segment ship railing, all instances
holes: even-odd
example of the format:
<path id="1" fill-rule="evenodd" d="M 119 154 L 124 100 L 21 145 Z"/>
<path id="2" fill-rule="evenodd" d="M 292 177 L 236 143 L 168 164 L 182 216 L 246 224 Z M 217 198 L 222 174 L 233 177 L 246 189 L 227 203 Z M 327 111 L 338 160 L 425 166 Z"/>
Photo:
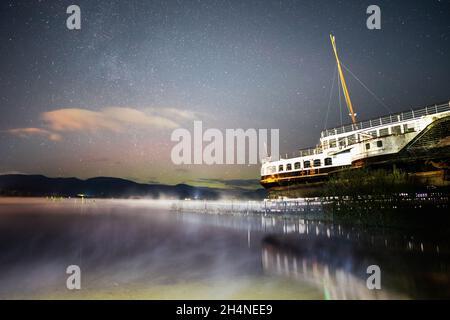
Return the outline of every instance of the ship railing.
<path id="1" fill-rule="evenodd" d="M 308 148 L 299 150 L 299 153 L 300 157 L 308 156 L 312 155 L 321 154 L 322 152 L 322 148 L 318 147 L 314 148 Z"/>
<path id="2" fill-rule="evenodd" d="M 399 113 L 386 116 L 357 123 L 335 128 L 322 131 L 321 136 L 322 138 L 326 137 L 340 134 L 362 129 L 368 129 L 379 126 L 419 118 L 423 116 L 445 112 L 450 110 L 450 102 L 448 102 L 437 105 L 428 106 L 424 108 L 414 110 L 410 110 Z"/>

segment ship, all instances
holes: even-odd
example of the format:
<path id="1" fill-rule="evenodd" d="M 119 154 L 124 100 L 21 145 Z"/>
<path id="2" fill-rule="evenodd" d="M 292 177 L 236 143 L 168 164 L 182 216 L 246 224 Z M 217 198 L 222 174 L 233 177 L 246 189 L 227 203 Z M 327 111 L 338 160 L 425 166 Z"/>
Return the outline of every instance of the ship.
<path id="1" fill-rule="evenodd" d="M 361 169 L 370 170 L 401 170 L 407 174 L 416 185 L 426 188 L 448 188 L 450 184 L 450 101 L 441 102 L 418 108 L 411 108 L 402 112 L 388 114 L 380 117 L 361 121 L 357 121 L 337 50 L 334 36 L 330 35 L 342 92 L 351 120 L 350 124 L 323 130 L 320 135 L 319 143 L 315 147 L 299 150 L 295 156 L 273 160 L 269 157 L 262 160 L 260 184 L 269 191 L 269 197 L 282 197 L 288 193 L 297 197 L 305 197 L 320 196 L 324 186 L 331 178 L 348 171 Z"/>

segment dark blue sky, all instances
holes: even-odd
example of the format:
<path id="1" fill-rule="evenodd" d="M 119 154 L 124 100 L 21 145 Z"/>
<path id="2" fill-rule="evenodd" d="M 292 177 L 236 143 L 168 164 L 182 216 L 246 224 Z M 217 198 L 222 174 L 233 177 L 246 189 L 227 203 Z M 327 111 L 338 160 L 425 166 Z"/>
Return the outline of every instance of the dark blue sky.
<path id="1" fill-rule="evenodd" d="M 259 166 L 173 166 L 170 160 L 170 132 L 177 126 L 192 128 L 193 119 L 203 120 L 205 127 L 230 128 L 280 128 L 281 154 L 316 144 L 325 120 L 335 62 L 329 39 L 330 32 L 335 35 L 341 59 L 392 111 L 399 111 L 450 99 L 450 1 L 136 1 L 2 1 L 0 5 L 0 115 L 0 172 L 42 173 L 51 176 L 77 176 L 83 178 L 102 175 L 115 176 L 142 181 L 201 184 L 208 180 L 247 179 L 258 178 Z M 359 120 L 382 115 L 388 111 L 347 73 L 348 86 Z M 66 27 L 66 7 L 75 3 L 81 7 L 81 31 L 69 31 Z M 381 7 L 382 30 L 368 30 L 366 9 L 372 3 Z M 327 126 L 340 124 L 337 90 L 333 94 Z M 344 114 L 344 123 L 350 120 Z"/>

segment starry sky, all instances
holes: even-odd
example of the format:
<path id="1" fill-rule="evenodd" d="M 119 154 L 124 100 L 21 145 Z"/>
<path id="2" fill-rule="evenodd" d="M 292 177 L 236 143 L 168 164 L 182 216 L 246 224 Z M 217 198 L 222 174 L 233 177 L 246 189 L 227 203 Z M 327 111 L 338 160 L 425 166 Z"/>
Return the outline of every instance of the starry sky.
<path id="1" fill-rule="evenodd" d="M 139 0 L 3 1 L 0 5 L 0 173 L 42 174 L 53 177 L 80 177 L 112 176 L 148 183 L 187 184 L 219 187 L 252 186 L 259 177 L 259 165 L 174 165 L 169 155 L 175 143 L 170 140 L 171 131 L 180 127 L 192 131 L 194 120 L 202 120 L 204 128 L 255 128 L 280 129 L 280 153 L 284 154 L 317 144 L 321 129 L 350 122 L 346 110 L 340 110 L 334 75 L 335 62 L 329 39 L 330 32 L 335 35 L 341 60 L 375 95 L 371 94 L 347 72 L 347 82 L 354 106 L 361 120 L 411 108 L 450 100 L 450 1 L 425 0 L 421 1 L 328 1 L 312 0 L 284 1 L 173 1 Z M 371 3 L 381 7 L 381 30 L 368 30 L 366 9 Z M 68 30 L 66 7 L 76 3 L 81 9 L 81 30 Z"/>

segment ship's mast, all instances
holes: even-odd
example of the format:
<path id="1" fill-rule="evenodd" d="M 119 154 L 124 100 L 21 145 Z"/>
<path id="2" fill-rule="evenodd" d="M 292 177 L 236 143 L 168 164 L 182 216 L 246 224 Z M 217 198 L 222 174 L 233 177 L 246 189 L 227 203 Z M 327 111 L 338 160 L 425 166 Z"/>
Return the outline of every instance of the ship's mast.
<path id="1" fill-rule="evenodd" d="M 341 82 L 342 88 L 347 106 L 349 111 L 349 115 L 351 116 L 352 122 L 354 124 L 356 124 L 356 114 L 353 110 L 353 108 L 352 104 L 343 73 L 338 55 L 334 36 L 330 34 L 330 38 L 333 48 L 337 64 L 339 74 Z"/>

